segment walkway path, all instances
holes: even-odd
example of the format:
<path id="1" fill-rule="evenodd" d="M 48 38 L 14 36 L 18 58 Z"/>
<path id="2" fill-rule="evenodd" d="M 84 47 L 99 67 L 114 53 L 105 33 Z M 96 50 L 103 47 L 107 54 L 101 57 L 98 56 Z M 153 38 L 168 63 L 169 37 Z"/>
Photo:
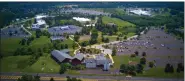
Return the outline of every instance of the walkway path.
<path id="1" fill-rule="evenodd" d="M 70 37 L 75 35 L 70 35 L 69 38 L 70 39 L 75 42 L 78 46 L 79 48 L 75 50 L 74 49 L 74 54 L 77 54 L 77 51 L 81 49 L 81 47 L 78 42 L 74 41 L 74 39 Z"/>

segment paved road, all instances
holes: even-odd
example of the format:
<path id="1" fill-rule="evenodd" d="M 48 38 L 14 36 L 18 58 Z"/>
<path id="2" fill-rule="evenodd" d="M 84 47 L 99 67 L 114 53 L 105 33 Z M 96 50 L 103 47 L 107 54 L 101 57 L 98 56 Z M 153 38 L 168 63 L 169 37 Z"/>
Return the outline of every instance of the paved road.
<path id="1" fill-rule="evenodd" d="M 117 76 L 96 76 L 80 75 L 72 75 L 62 74 L 64 75 L 56 74 L 50 74 L 44 73 L 40 73 L 37 75 L 41 76 L 41 80 L 48 80 L 52 77 L 57 80 L 65 80 L 66 75 L 67 76 L 79 78 L 90 81 L 94 81 L 107 80 L 105 81 L 110 80 L 122 80 L 126 81 L 124 80 L 133 81 L 182 81 L 185 79 L 170 78 L 156 78 L 140 77 L 133 77 Z M 1 79 L 1 81 L 3 80 L 3 81 L 7 79 L 16 79 L 25 73 L 18 73 L 8 72 L 4 73 L 6 72 L 2 72 L 0 73 Z M 38 74 L 36 73 L 27 73 L 25 74 L 33 75 L 33 76 Z"/>

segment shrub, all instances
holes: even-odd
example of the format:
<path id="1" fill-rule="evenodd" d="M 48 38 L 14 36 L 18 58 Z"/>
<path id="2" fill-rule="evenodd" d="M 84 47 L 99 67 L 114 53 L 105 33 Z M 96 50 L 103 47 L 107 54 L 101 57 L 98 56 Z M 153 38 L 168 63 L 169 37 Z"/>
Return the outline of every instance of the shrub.
<path id="1" fill-rule="evenodd" d="M 76 65 L 78 66 L 73 66 L 72 69 L 77 70 L 84 70 L 85 69 L 85 65 Z"/>
<path id="2" fill-rule="evenodd" d="M 137 57 L 139 53 L 138 51 L 137 51 L 134 52 Z"/>
<path id="3" fill-rule="evenodd" d="M 141 64 L 137 64 L 136 67 L 136 72 L 138 73 L 142 73 L 144 68 Z"/>
<path id="4" fill-rule="evenodd" d="M 136 54 L 131 54 L 130 58 L 131 57 L 136 57 Z"/>
<path id="5" fill-rule="evenodd" d="M 143 52 L 142 55 L 143 57 L 146 56 L 146 52 Z"/>
<path id="6" fill-rule="evenodd" d="M 140 59 L 140 64 L 146 64 L 146 59 L 144 57 Z"/>
<path id="7" fill-rule="evenodd" d="M 149 66 L 151 69 L 154 65 L 154 63 L 153 62 L 149 62 Z"/>

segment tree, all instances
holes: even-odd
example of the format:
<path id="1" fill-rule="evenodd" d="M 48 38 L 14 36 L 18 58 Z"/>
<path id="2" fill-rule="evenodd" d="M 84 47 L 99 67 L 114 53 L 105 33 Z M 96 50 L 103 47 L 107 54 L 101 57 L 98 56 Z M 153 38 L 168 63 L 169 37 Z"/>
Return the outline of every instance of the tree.
<path id="1" fill-rule="evenodd" d="M 74 78 L 76 77 L 71 78 L 68 76 L 66 76 L 67 80 L 68 81 L 83 81 L 80 79 Z"/>
<path id="2" fill-rule="evenodd" d="M 119 41 L 119 37 L 117 36 L 116 40 Z"/>
<path id="3" fill-rule="evenodd" d="M 178 67 L 176 70 L 177 73 L 180 73 L 181 71 L 180 67 L 179 69 Z"/>
<path id="4" fill-rule="evenodd" d="M 61 49 L 64 49 L 64 45 L 62 43 L 61 45 Z"/>
<path id="5" fill-rule="evenodd" d="M 172 64 L 170 67 L 170 73 L 174 73 L 174 69 Z"/>
<path id="6" fill-rule="evenodd" d="M 144 68 L 141 64 L 137 64 L 136 67 L 136 72 L 138 73 L 142 73 Z"/>
<path id="7" fill-rule="evenodd" d="M 74 39 L 77 43 L 79 40 L 80 36 L 77 34 L 74 35 Z"/>
<path id="8" fill-rule="evenodd" d="M 136 54 L 131 54 L 130 58 L 131 57 L 136 57 Z"/>
<path id="9" fill-rule="evenodd" d="M 153 62 L 149 62 L 149 66 L 151 69 L 154 65 L 154 63 Z"/>
<path id="10" fill-rule="evenodd" d="M 71 69 L 72 65 L 71 67 L 71 64 L 67 63 L 61 63 L 61 65 L 60 72 L 58 73 L 63 74 L 67 71 L 67 69 Z"/>
<path id="11" fill-rule="evenodd" d="M 65 46 L 66 50 L 68 47 L 68 45 L 66 43 Z"/>
<path id="12" fill-rule="evenodd" d="M 116 54 L 117 52 L 115 47 L 113 47 L 112 52 L 112 56 L 116 56 Z"/>
<path id="13" fill-rule="evenodd" d="M 36 75 L 35 77 L 34 75 L 34 80 L 32 81 L 40 81 L 40 76 Z"/>
<path id="14" fill-rule="evenodd" d="M 61 64 L 60 73 L 60 74 L 64 74 L 67 70 L 67 67 L 63 64 Z"/>
<path id="15" fill-rule="evenodd" d="M 89 45 L 89 42 L 87 41 L 83 41 L 81 44 L 81 46 L 85 46 Z"/>
<path id="16" fill-rule="evenodd" d="M 18 77 L 18 81 L 33 81 L 33 77 L 30 75 L 25 75 L 27 74 L 21 76 L 23 77 L 19 78 Z"/>
<path id="17" fill-rule="evenodd" d="M 134 52 L 137 57 L 139 53 L 138 51 L 137 51 Z"/>
<path id="18" fill-rule="evenodd" d="M 127 36 L 124 36 L 125 41 L 127 38 Z"/>
<path id="19" fill-rule="evenodd" d="M 146 56 L 146 52 L 143 52 L 142 55 L 144 58 Z"/>
<path id="20" fill-rule="evenodd" d="M 40 76 L 37 75 L 33 77 L 34 76 L 30 75 L 25 74 L 24 76 L 23 74 L 21 78 L 17 78 L 19 79 L 16 81 L 40 81 Z"/>
<path id="21" fill-rule="evenodd" d="M 184 67 L 182 63 L 178 63 L 177 68 L 179 68 L 180 71 L 184 71 Z"/>
<path id="22" fill-rule="evenodd" d="M 26 41 L 27 40 L 23 39 L 21 41 L 21 45 L 25 45 Z"/>
<path id="23" fill-rule="evenodd" d="M 165 73 L 169 73 L 170 71 L 170 64 L 168 64 L 170 63 L 166 64 L 165 69 Z"/>
<path id="24" fill-rule="evenodd" d="M 41 30 L 36 30 L 36 38 L 41 38 L 39 37 L 43 34 L 41 34 Z"/>
<path id="25" fill-rule="evenodd" d="M 109 42 L 109 38 L 105 38 L 104 42 L 107 43 Z"/>
<path id="26" fill-rule="evenodd" d="M 136 75 L 135 70 L 136 72 L 136 67 L 132 65 L 129 65 L 121 64 L 120 68 L 120 72 L 123 73 L 127 74 Z"/>
<path id="27" fill-rule="evenodd" d="M 144 57 L 140 59 L 140 64 L 146 64 L 146 57 L 145 59 Z"/>
<path id="28" fill-rule="evenodd" d="M 50 78 L 50 81 L 56 81 L 52 78 Z"/>
<path id="29" fill-rule="evenodd" d="M 91 32 L 91 38 L 89 42 L 91 43 L 89 44 L 93 44 L 97 43 L 98 33 L 98 32 L 94 27 Z"/>

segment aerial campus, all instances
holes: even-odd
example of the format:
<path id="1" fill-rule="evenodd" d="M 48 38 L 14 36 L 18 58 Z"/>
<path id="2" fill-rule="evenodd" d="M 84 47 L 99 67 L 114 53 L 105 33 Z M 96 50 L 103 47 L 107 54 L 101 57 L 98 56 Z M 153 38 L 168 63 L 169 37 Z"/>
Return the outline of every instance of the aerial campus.
<path id="1" fill-rule="evenodd" d="M 126 2 L 114 3 L 110 2 L 106 3 L 102 2 L 95 2 L 91 3 L 87 2 L 74 3 L 76 2 L 44 3 L 31 3 L 33 2 L 25 3 L 20 2 L 18 3 L 10 3 L 1 3 L 1 18 L 0 25 L 1 29 L 0 36 L 1 34 L 0 68 L 2 81 L 38 81 L 42 80 L 47 81 L 94 81 L 103 80 L 107 81 L 136 80 L 167 81 L 184 81 L 184 2 L 179 2 L 175 3 L 169 2 L 155 2 L 151 3 L 147 2 Z"/>

